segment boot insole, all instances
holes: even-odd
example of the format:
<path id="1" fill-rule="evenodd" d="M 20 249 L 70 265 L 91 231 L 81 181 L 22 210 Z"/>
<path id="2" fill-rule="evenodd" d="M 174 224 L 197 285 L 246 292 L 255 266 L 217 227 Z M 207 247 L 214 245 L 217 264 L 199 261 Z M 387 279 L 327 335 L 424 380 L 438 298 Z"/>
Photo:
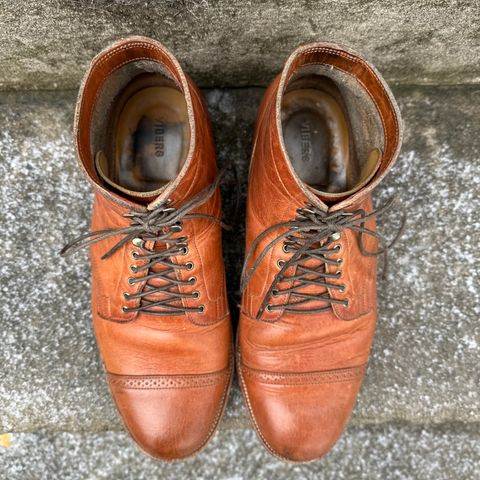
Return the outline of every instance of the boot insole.
<path id="1" fill-rule="evenodd" d="M 177 176 L 188 154 L 190 138 L 190 133 L 186 103 L 182 93 L 175 88 L 162 86 L 152 86 L 138 91 L 127 100 L 117 119 L 115 135 L 115 148 L 114 161 L 109 173 L 110 178 L 119 185 L 129 190 L 139 192 L 147 192 L 156 190 Z"/>
<path id="2" fill-rule="evenodd" d="M 349 130 L 345 114 L 337 101 L 330 95 L 320 90 L 307 88 L 293 90 L 285 94 L 282 101 L 282 123 L 284 143 L 291 163 L 297 174 L 304 182 L 313 188 L 321 191 L 335 193 L 347 191 L 351 186 L 353 174 L 353 168 L 350 156 L 349 140 Z"/>

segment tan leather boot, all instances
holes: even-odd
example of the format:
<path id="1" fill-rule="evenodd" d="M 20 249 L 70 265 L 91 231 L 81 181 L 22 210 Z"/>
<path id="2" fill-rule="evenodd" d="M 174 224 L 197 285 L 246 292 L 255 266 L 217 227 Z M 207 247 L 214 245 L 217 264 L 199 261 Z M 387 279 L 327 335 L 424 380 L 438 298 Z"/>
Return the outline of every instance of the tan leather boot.
<path id="1" fill-rule="evenodd" d="M 172 460 L 187 457 L 199 451 L 213 435 L 225 407 L 232 376 L 232 338 L 221 246 L 221 205 L 213 142 L 207 112 L 199 92 L 172 55 L 159 43 L 146 38 L 135 37 L 120 41 L 98 55 L 92 62 L 80 89 L 75 122 L 75 135 L 80 163 L 95 192 L 91 232 L 75 240 L 64 249 L 64 255 L 90 245 L 92 272 L 92 302 L 94 330 L 116 406 L 129 433 L 148 454 L 161 459 Z"/>
<path id="2" fill-rule="evenodd" d="M 400 150 L 401 130 L 398 107 L 378 71 L 355 52 L 334 44 L 318 43 L 299 48 L 289 58 L 281 74 L 268 88 L 258 113 L 247 200 L 247 252 L 243 277 L 243 294 L 239 334 L 238 368 L 242 390 L 257 432 L 270 452 L 283 459 L 302 462 L 317 459 L 326 453 L 338 439 L 350 415 L 365 372 L 376 321 L 376 256 L 384 250 L 375 232 L 375 213 L 372 208 L 371 193 L 392 166 Z"/>

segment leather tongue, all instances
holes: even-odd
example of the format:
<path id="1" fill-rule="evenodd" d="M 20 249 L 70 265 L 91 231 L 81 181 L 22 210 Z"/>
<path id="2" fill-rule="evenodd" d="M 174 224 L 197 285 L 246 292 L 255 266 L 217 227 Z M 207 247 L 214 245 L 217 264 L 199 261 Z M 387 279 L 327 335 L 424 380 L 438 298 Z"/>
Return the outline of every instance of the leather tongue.
<path id="1" fill-rule="evenodd" d="M 158 189 L 153 191 L 148 191 L 144 192 L 131 190 L 124 187 L 114 181 L 109 173 L 109 162 L 103 150 L 96 153 L 95 164 L 96 170 L 100 178 L 110 187 L 116 191 L 122 193 L 130 198 L 140 200 L 144 203 L 148 203 L 156 199 L 165 188 L 165 185 Z"/>

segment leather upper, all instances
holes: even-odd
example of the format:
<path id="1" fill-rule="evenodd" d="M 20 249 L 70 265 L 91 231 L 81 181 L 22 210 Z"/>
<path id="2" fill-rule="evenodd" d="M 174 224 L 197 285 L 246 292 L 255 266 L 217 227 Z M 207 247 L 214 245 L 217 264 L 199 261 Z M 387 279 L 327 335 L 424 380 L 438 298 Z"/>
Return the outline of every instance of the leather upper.
<path id="1" fill-rule="evenodd" d="M 145 272 L 132 272 L 131 265 L 141 266 L 141 261 L 133 258 L 134 252 L 141 254 L 139 248 L 129 241 L 107 259 L 100 259 L 120 238 L 114 236 L 91 245 L 92 285 L 92 310 L 95 334 L 115 402 L 127 428 L 143 449 L 157 458 L 173 460 L 189 456 L 203 447 L 215 430 L 224 408 L 231 379 L 232 332 L 226 294 L 225 277 L 221 246 L 221 227 L 205 218 L 186 219 L 178 235 L 188 237 L 188 252 L 170 259 L 175 263 L 192 262 L 192 270 L 176 270 L 177 280 L 186 280 L 195 276 L 194 286 L 177 286 L 180 291 L 197 292 L 198 298 L 181 299 L 183 307 L 203 305 L 204 311 L 164 316 L 132 311 L 123 312 L 123 307 L 133 308 L 139 305 L 140 299 L 128 299 L 128 295 L 142 290 L 144 282 L 129 284 L 129 277 L 144 276 Z M 95 190 L 94 204 L 91 227 L 92 231 L 129 227 L 130 219 L 123 216 L 131 210 L 151 210 L 169 198 L 173 207 L 179 207 L 211 184 L 217 175 L 214 146 L 206 108 L 198 90 L 182 70 L 173 56 L 160 43 L 141 37 L 133 37 L 116 43 L 94 59 L 81 87 L 75 120 L 75 135 L 80 163 Z M 178 83 L 187 103 L 191 136 L 189 155 L 181 171 L 149 205 L 141 205 L 106 188 L 96 173 L 90 143 L 92 114 L 99 91 L 110 74 L 126 64 L 146 60 L 160 63 Z M 192 212 L 211 215 L 219 219 L 222 213 L 218 188 L 213 196 Z"/>
<path id="2" fill-rule="evenodd" d="M 293 220 L 298 215 L 297 209 L 305 207 L 306 202 L 325 212 L 364 210 L 367 214 L 372 211 L 371 191 L 380 182 L 395 160 L 401 144 L 401 130 L 398 109 L 388 88 L 376 70 L 357 54 L 348 49 L 333 44 L 319 43 L 299 48 L 291 55 L 282 72 L 272 83 L 265 94 L 258 113 L 250 171 L 247 204 L 246 250 L 250 250 L 253 240 L 272 225 Z M 345 229 L 335 243 L 341 249 L 329 256 L 332 260 L 341 259 L 342 264 L 325 266 L 328 273 L 342 272 L 340 277 L 329 282 L 345 285 L 345 291 L 329 288 L 330 296 L 341 301 L 348 300 L 348 305 L 333 303 L 327 311 L 315 314 L 302 314 L 266 309 L 256 318 L 261 304 L 280 268 L 279 261 L 288 260 L 291 254 L 282 250 L 282 242 L 277 243 L 259 264 L 243 293 L 239 333 L 239 371 L 241 384 L 256 428 L 265 445 L 275 455 L 291 461 L 309 461 L 319 458 L 331 448 L 341 434 L 353 407 L 367 363 L 376 322 L 376 257 L 364 255 L 359 247 L 357 231 Z M 354 76 L 373 99 L 381 117 L 384 134 L 384 149 L 380 166 L 372 180 L 362 189 L 345 198 L 328 205 L 298 178 L 288 158 L 281 135 L 280 114 L 281 99 L 286 83 L 300 65 L 325 64 Z M 249 265 L 254 263 L 262 251 L 284 230 L 280 229 L 265 236 L 256 247 Z M 375 238 L 369 235 L 362 239 L 366 250 L 374 253 L 378 246 Z M 288 294 L 269 297 L 269 305 L 281 305 L 288 301 Z M 318 294 L 318 286 L 312 285 L 305 288 L 304 293 Z M 369 219 L 364 226 L 375 231 L 375 219 Z M 319 300 L 308 306 L 322 307 L 326 304 Z M 289 287 L 284 281 L 276 287 L 281 290 Z M 291 277 L 294 273 L 293 266 L 287 272 Z"/>

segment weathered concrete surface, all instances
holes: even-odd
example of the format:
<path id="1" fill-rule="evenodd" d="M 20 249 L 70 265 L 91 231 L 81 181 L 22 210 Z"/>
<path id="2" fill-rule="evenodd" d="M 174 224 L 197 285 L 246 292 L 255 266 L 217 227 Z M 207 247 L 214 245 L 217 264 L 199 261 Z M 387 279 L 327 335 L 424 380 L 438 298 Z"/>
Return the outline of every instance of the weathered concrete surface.
<path id="1" fill-rule="evenodd" d="M 4 478 L 11 480 L 82 480 L 87 479 L 144 480 L 158 478 L 164 480 L 227 480 L 289 480 L 293 479 L 314 480 L 473 480 L 479 479 L 478 468 L 480 461 L 480 434 L 471 428 L 455 427 L 415 428 L 391 425 L 364 428 L 350 427 L 334 449 L 322 461 L 300 466 L 280 462 L 269 455 L 260 445 L 252 431 L 243 429 L 219 432 L 204 452 L 192 459 L 182 463 L 162 464 L 142 455 L 124 433 L 75 434 L 69 433 L 47 434 L 13 434 L 11 448 L 0 450 L 0 463 Z"/>
<path id="2" fill-rule="evenodd" d="M 291 51 L 300 44 L 323 39 L 348 44 L 369 56 L 390 81 L 411 84 L 453 84 L 478 82 L 480 78 L 480 37 L 479 33 L 480 11 L 478 0 L 438 0 L 431 2 L 416 0 L 402 0 L 395 2 L 352 0 L 347 2 L 332 0 L 317 1 L 195 0 L 168 1 L 140 0 L 111 1 L 107 0 L 49 0 L 41 2 L 34 0 L 0 0 L 0 89 L 31 89 L 76 88 L 91 57 L 115 39 L 134 34 L 151 36 L 161 41 L 175 53 L 195 79 L 203 86 L 265 85 L 279 69 Z"/>
<path id="3" fill-rule="evenodd" d="M 404 149 L 398 163 L 378 192 L 379 202 L 396 193 L 409 214 L 406 232 L 398 246 L 390 254 L 390 280 L 379 283 L 379 325 L 369 372 L 354 415 L 354 424 L 399 421 L 427 424 L 455 421 L 480 422 L 479 369 L 480 335 L 478 278 L 480 143 L 478 132 L 479 87 L 442 89 L 410 88 L 396 90 L 407 126 Z M 39 429 L 73 431 L 97 431 L 120 429 L 104 383 L 90 323 L 89 276 L 86 251 L 64 260 L 57 254 L 65 242 L 87 228 L 91 199 L 89 188 L 76 167 L 70 132 L 75 93 L 0 94 L 0 173 L 2 261 L 0 265 L 2 296 L 0 304 L 0 340 L 2 347 L 0 370 L 0 431 L 35 431 Z M 253 119 L 262 93 L 261 89 L 207 90 L 207 98 L 215 125 L 220 164 L 232 159 L 238 166 L 245 192 Z M 225 235 L 225 251 L 232 308 L 238 300 L 238 276 L 243 254 L 243 218 L 234 233 Z M 243 405 L 236 389 L 223 427 L 247 425 Z M 394 214 L 379 227 L 389 237 L 396 221 Z M 225 212 L 231 211 L 232 187 L 224 190 Z"/>

